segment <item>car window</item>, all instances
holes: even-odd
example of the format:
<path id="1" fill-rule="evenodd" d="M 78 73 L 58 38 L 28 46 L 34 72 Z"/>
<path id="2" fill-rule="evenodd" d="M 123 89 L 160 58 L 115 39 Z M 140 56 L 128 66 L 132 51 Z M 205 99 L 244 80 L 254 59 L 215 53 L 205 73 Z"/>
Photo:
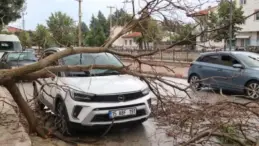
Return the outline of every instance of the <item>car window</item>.
<path id="1" fill-rule="evenodd" d="M 221 55 L 220 64 L 222 65 L 229 66 L 233 66 L 235 64 L 240 64 L 240 62 L 236 60 L 236 59 L 229 55 Z"/>
<path id="2" fill-rule="evenodd" d="M 13 50 L 14 46 L 13 42 L 1 41 L 0 44 L 0 50 Z"/>
<path id="3" fill-rule="evenodd" d="M 2 61 L 6 61 L 7 57 L 7 53 L 4 53 L 2 57 L 1 58 Z"/>
<path id="4" fill-rule="evenodd" d="M 10 52 L 12 53 L 8 53 L 7 60 L 8 61 L 29 61 L 31 60 L 36 61 L 36 58 L 32 52 Z"/>
<path id="5" fill-rule="evenodd" d="M 235 54 L 236 57 L 246 65 L 250 67 L 259 67 L 259 54 L 250 52 L 246 52 L 244 53 L 239 53 Z"/>
<path id="6" fill-rule="evenodd" d="M 215 64 L 219 64 L 219 55 L 208 55 L 203 57 L 199 60 L 202 62 L 210 63 Z"/>

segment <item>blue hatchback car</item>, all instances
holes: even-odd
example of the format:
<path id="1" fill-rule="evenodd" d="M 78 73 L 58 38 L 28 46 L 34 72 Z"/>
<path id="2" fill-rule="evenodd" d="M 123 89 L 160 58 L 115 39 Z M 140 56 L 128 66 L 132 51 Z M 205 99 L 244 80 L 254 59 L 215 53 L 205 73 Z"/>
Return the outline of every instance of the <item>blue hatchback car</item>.
<path id="1" fill-rule="evenodd" d="M 188 74 L 188 83 L 190 83 L 194 89 L 198 90 L 204 87 L 209 87 L 219 89 L 224 89 L 236 91 L 245 93 L 249 98 L 254 99 L 259 99 L 259 54 L 254 53 L 250 52 L 244 52 L 230 51 L 228 52 L 218 52 L 202 53 L 190 66 Z"/>

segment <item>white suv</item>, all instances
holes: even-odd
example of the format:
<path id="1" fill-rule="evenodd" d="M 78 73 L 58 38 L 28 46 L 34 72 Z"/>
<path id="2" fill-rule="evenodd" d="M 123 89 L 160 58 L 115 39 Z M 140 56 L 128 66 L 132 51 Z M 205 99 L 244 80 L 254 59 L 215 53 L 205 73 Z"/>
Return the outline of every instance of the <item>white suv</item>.
<path id="1" fill-rule="evenodd" d="M 60 128 L 63 133 L 68 133 L 76 127 L 87 126 L 101 126 L 113 124 L 119 124 L 132 122 L 141 123 L 147 119 L 151 112 L 150 103 L 151 105 L 150 91 L 146 83 L 138 78 L 130 75 L 122 74 L 114 70 L 100 69 L 93 69 L 87 72 L 60 72 L 56 74 L 58 78 L 50 78 L 40 79 L 41 84 L 37 82 L 33 82 L 34 90 L 34 95 L 38 97 L 38 105 L 42 109 L 46 106 L 61 119 L 61 123 Z M 58 65 L 89 65 L 93 64 L 122 66 L 123 64 L 114 55 L 107 53 L 85 53 L 81 54 L 77 54 L 68 56 L 63 58 L 58 61 Z M 56 52 L 65 49 L 63 48 L 50 48 L 45 50 L 44 49 L 43 57 L 45 57 Z"/>

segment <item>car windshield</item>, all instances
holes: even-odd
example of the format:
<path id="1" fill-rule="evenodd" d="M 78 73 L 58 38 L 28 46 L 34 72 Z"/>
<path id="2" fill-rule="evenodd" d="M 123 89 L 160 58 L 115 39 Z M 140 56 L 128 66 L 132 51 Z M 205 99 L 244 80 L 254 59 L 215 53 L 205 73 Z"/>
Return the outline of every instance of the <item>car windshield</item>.
<path id="1" fill-rule="evenodd" d="M 112 66 L 122 67 L 123 65 L 114 55 L 107 53 L 85 53 L 81 54 L 77 54 L 68 56 L 63 58 L 65 66 L 66 65 L 84 65 L 88 66 L 93 64 L 100 65 L 114 65 Z M 85 72 L 66 72 L 66 75 L 69 76 L 83 76 L 98 75 L 96 76 L 104 75 L 108 75 L 119 74 L 119 72 L 113 70 L 105 69 L 92 69 L 92 70 Z"/>
<path id="2" fill-rule="evenodd" d="M 8 53 L 7 60 L 8 61 L 36 61 L 36 57 L 34 56 L 33 52 L 27 51 L 29 52 L 14 52 Z"/>
<path id="3" fill-rule="evenodd" d="M 251 67 L 259 67 L 259 55 L 255 53 L 250 52 L 248 53 L 239 53 L 235 55 L 244 63 L 248 66 Z"/>

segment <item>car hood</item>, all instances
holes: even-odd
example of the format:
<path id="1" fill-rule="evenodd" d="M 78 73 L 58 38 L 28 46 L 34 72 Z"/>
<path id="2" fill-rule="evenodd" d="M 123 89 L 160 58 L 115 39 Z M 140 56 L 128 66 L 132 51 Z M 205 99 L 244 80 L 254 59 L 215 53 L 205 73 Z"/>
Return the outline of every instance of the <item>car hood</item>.
<path id="1" fill-rule="evenodd" d="M 65 85 L 70 87 L 74 89 L 80 90 L 88 93 L 99 94 L 111 94 L 127 92 L 133 92 L 142 90 L 146 88 L 147 88 L 147 84 L 139 79 L 133 76 L 127 75 L 112 75 L 108 76 L 104 76 L 88 77 L 70 77 L 60 78 L 60 81 Z"/>

